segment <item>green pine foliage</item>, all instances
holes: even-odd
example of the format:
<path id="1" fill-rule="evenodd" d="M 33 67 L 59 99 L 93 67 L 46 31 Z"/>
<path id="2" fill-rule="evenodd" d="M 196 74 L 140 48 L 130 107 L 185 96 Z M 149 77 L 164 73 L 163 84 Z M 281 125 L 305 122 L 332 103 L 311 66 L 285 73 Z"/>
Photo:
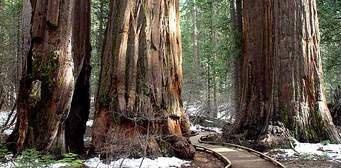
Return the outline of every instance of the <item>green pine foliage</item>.
<path id="1" fill-rule="evenodd" d="M 69 167 L 78 168 L 76 167 L 81 167 L 83 163 L 82 160 L 80 160 L 78 155 L 76 154 L 70 153 L 65 154 L 63 155 L 63 159 L 59 160 L 58 163 L 66 163 Z"/>
<path id="2" fill-rule="evenodd" d="M 321 51 L 323 63 L 324 77 L 326 85 L 326 89 L 328 92 L 327 96 L 331 95 L 330 91 L 334 90 L 336 87 L 341 85 L 341 43 L 341 1 L 335 0 L 318 0 L 318 12 L 320 24 L 321 44 Z"/>
<path id="3" fill-rule="evenodd" d="M 231 92 L 232 87 L 231 72 L 232 68 L 231 64 L 237 52 L 234 47 L 232 37 L 233 30 L 231 30 L 230 21 L 230 8 L 228 0 L 218 0 L 214 2 L 215 4 L 212 10 L 212 0 L 198 0 L 194 1 L 190 0 L 183 0 L 181 10 L 181 24 L 183 51 L 184 84 L 184 96 L 186 101 L 199 101 L 206 102 L 207 96 L 208 80 L 216 79 L 216 83 L 211 83 L 210 88 L 217 87 L 218 101 L 222 103 L 228 101 L 228 96 Z M 200 65 L 197 65 L 193 60 L 193 44 L 192 37 L 193 29 L 192 12 L 194 4 L 197 12 L 196 20 L 198 35 L 198 45 L 200 61 Z M 213 32 L 215 35 L 215 41 L 210 37 Z M 197 76 L 193 76 L 193 72 L 197 72 Z"/>
<path id="4" fill-rule="evenodd" d="M 83 166 L 83 161 L 79 159 L 79 155 L 71 153 L 64 154 L 62 158 L 60 160 L 56 160 L 55 157 L 47 153 L 42 153 L 34 149 L 25 149 L 21 154 L 14 158 L 7 158 L 5 157 L 10 155 L 10 154 L 6 148 L 0 146 L 0 166 L 1 168 L 2 164 L 7 165 L 13 165 L 17 168 L 46 168 L 50 167 L 54 164 L 60 163 L 61 164 L 66 165 L 66 167 L 78 168 Z"/>
<path id="5" fill-rule="evenodd" d="M 48 154 L 43 154 L 39 152 L 34 149 L 27 149 L 23 151 L 22 154 L 17 157 L 14 162 L 15 163 L 15 167 L 20 168 L 34 168 L 43 167 L 41 168 L 47 167 L 55 163 L 52 156 Z"/>

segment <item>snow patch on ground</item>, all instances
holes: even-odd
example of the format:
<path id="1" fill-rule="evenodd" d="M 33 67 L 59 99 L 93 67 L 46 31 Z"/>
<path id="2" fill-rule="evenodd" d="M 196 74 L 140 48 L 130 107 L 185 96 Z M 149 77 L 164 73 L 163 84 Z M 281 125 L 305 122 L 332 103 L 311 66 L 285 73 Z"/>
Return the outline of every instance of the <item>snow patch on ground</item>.
<path id="1" fill-rule="evenodd" d="M 84 142 L 89 143 L 92 141 L 92 137 L 85 137 L 83 138 Z"/>
<path id="2" fill-rule="evenodd" d="M 107 167 L 114 168 L 124 167 L 127 168 L 136 168 L 140 166 L 141 162 L 142 162 L 142 166 L 140 167 L 145 168 L 172 168 L 181 167 L 181 165 L 190 164 L 190 161 L 187 161 L 179 159 L 175 157 L 160 157 L 156 159 L 152 160 L 153 159 L 146 158 L 142 161 L 142 158 L 138 159 L 120 159 L 116 161 L 112 161 L 110 164 L 106 164 L 101 161 L 97 156 L 96 158 L 92 158 L 88 160 L 84 163 L 84 165 L 90 168 L 109 168 Z"/>
<path id="3" fill-rule="evenodd" d="M 54 164 L 48 168 L 64 168 L 70 166 L 68 164 L 64 163 L 58 163 Z"/>
<path id="4" fill-rule="evenodd" d="M 205 132 L 210 131 L 208 130 L 221 134 L 222 132 L 222 128 L 212 127 L 206 127 L 199 125 L 191 125 L 190 130 L 198 132 L 203 132 L 201 131 Z"/>
<path id="5" fill-rule="evenodd" d="M 5 132 L 2 132 L 6 135 L 10 135 L 13 131 L 14 128 L 10 128 L 3 131 Z"/>
<path id="6" fill-rule="evenodd" d="M 296 141 L 295 144 L 295 150 L 291 149 L 275 149 L 269 152 L 272 153 L 276 153 L 273 157 L 282 159 L 287 160 L 297 159 L 301 158 L 310 159 L 320 158 L 322 157 L 326 159 L 337 160 L 341 160 L 341 144 L 331 144 L 311 143 L 300 143 Z"/>
<path id="7" fill-rule="evenodd" d="M 0 126 L 3 126 L 5 123 L 9 114 L 10 114 L 10 112 L 4 111 L 0 111 Z"/>
<path id="8" fill-rule="evenodd" d="M 0 111 L 0 127 L 1 129 L 4 125 L 10 113 L 11 112 L 5 111 Z M 4 130 L 3 134 L 8 135 L 9 135 L 13 132 L 14 126 L 14 125 L 9 128 Z M 12 117 L 16 116 L 14 114 L 13 113 Z M 12 119 L 11 117 L 11 119 L 10 122 Z"/>
<path id="9" fill-rule="evenodd" d="M 97 157 L 96 157 L 84 161 L 84 166 L 85 166 L 89 168 L 118 168 L 122 167 L 127 168 L 135 168 L 140 167 L 141 162 L 143 163 L 142 164 L 141 168 L 177 168 L 183 166 L 181 165 L 189 166 L 191 162 L 191 161 L 182 160 L 178 158 L 174 157 L 160 157 L 153 160 L 148 158 L 142 159 L 143 158 L 137 159 L 122 159 L 124 158 L 114 161 L 113 161 L 107 164 L 103 162 Z M 0 168 L 14 168 L 18 166 L 18 164 L 14 161 L 13 160 L 12 156 L 8 156 L 7 160 L 8 161 L 4 163 L 0 163 Z M 49 168 L 58 168 L 71 167 L 66 163 L 55 163 L 49 166 L 47 167 Z"/>
<path id="10" fill-rule="evenodd" d="M 88 120 L 86 123 L 87 128 L 88 127 L 92 127 L 94 121 L 92 120 Z"/>
<path id="11" fill-rule="evenodd" d="M 233 108 L 231 105 L 227 104 L 223 104 L 219 106 L 218 109 L 217 118 L 223 120 L 233 122 L 234 120 L 232 113 L 231 115 Z"/>

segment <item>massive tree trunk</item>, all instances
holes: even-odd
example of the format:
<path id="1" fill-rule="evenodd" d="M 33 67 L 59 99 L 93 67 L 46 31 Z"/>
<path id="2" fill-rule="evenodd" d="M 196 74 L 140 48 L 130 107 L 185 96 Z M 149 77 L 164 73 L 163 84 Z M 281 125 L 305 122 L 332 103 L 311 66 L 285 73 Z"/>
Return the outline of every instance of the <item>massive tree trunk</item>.
<path id="1" fill-rule="evenodd" d="M 40 0 L 33 0 L 31 3 L 32 9 L 31 32 L 31 44 L 27 54 L 24 59 L 23 72 L 22 79 L 20 83 L 20 87 L 18 103 L 18 112 L 17 127 L 7 141 L 16 147 L 13 148 L 20 150 L 25 147 L 33 147 L 39 150 L 55 150 L 60 152 L 64 150 L 63 124 L 68 114 L 71 103 L 75 81 L 80 71 L 79 67 L 80 62 L 78 58 L 73 57 L 71 51 L 72 19 L 73 0 L 50 0 L 46 1 Z"/>
<path id="2" fill-rule="evenodd" d="M 73 19 L 73 29 L 72 40 L 73 54 L 75 65 L 78 65 L 76 72 L 80 72 L 80 73 L 77 79 L 74 92 L 70 111 L 69 115 L 65 124 L 65 133 L 66 149 L 70 152 L 76 153 L 80 154 L 80 153 L 84 152 L 84 136 L 86 128 L 86 123 L 88 119 L 90 107 L 90 74 L 91 70 L 90 61 L 91 52 L 90 35 L 90 0 L 75 0 L 75 4 L 78 4 L 76 8 L 74 8 Z"/>
<path id="3" fill-rule="evenodd" d="M 276 137 L 284 136 L 286 131 L 282 127 L 287 128 L 293 136 L 300 141 L 311 142 L 317 142 L 328 139 L 334 142 L 340 142 L 340 138 L 334 126 L 328 109 L 323 91 L 321 59 L 319 45 L 319 28 L 318 24 L 316 4 L 315 0 L 307 1 L 297 1 L 293 4 L 290 0 L 278 1 L 274 0 L 270 1 L 266 0 L 244 0 L 243 7 L 243 61 L 241 79 L 242 81 L 239 114 L 237 122 L 231 133 L 244 133 L 245 137 L 249 139 L 257 139 L 268 145 L 273 145 L 281 139 Z"/>
<path id="4" fill-rule="evenodd" d="M 181 136 L 188 133 L 188 120 L 182 107 L 181 94 L 182 71 L 181 62 L 181 44 L 179 24 L 179 0 L 130 0 L 124 1 L 112 0 L 110 4 L 110 12 L 103 49 L 101 73 L 96 105 L 96 111 L 93 132 L 93 144 L 98 152 L 117 153 L 131 152 L 128 156 L 134 156 L 143 154 L 150 155 L 160 155 L 164 147 L 163 142 L 170 142 L 174 150 L 181 157 L 190 158 L 194 155 L 193 147 Z"/>

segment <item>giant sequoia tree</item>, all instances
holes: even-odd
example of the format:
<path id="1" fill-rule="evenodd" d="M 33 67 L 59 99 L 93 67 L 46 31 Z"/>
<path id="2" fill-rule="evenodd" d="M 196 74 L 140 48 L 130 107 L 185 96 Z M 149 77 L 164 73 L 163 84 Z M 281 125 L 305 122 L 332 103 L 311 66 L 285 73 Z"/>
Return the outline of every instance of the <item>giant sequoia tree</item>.
<path id="1" fill-rule="evenodd" d="M 93 132 L 93 143 L 97 151 L 102 152 L 106 151 L 115 152 L 131 151 L 130 155 L 138 154 L 157 155 L 168 149 L 173 149 L 181 157 L 193 157 L 193 147 L 181 136 L 188 133 L 188 121 L 182 108 L 181 93 L 182 72 L 181 61 L 181 44 L 179 24 L 179 0 L 111 0 L 109 16 L 102 55 L 102 64 L 96 106 L 96 111 Z M 165 149 L 168 144 L 173 147 Z"/>
<path id="2" fill-rule="evenodd" d="M 319 28 L 317 14 L 316 4 L 315 0 L 294 1 L 295 3 L 288 0 L 244 0 L 243 5 L 243 61 L 241 77 L 241 92 L 239 112 L 237 118 L 237 122 L 231 133 L 243 133 L 247 139 L 256 139 L 261 140 L 270 146 L 277 141 L 275 137 L 284 135 L 285 129 L 276 129 L 285 127 L 291 132 L 294 137 L 301 141 L 316 142 L 328 139 L 334 142 L 340 142 L 340 138 L 333 124 L 326 102 L 323 90 L 321 59 L 319 45 Z"/>
<path id="3" fill-rule="evenodd" d="M 77 1 L 81 6 L 74 12 L 72 11 L 75 0 L 51 0 L 45 1 L 41 0 L 25 1 L 24 2 L 24 10 L 33 11 L 24 13 L 28 14 L 32 13 L 32 18 L 29 14 L 24 16 L 24 22 L 29 28 L 23 27 L 28 30 L 32 30 L 28 33 L 24 33 L 23 71 L 18 100 L 18 116 L 15 130 L 9 138 L 8 143 L 18 150 L 20 150 L 25 147 L 33 147 L 39 150 L 45 150 L 50 151 L 54 149 L 61 151 L 65 150 L 64 137 L 64 123 L 70 110 L 76 80 L 79 87 L 88 89 L 86 79 L 88 78 L 89 46 L 89 40 L 87 32 L 89 29 L 88 15 L 89 11 L 89 1 Z M 77 106 L 77 97 L 83 97 L 85 103 L 87 103 L 86 99 L 83 95 L 79 95 L 78 91 L 73 101 Z M 73 13 L 75 13 L 75 19 L 80 27 L 73 27 Z M 79 109 L 79 105 L 71 110 L 78 114 Z M 72 43 L 78 43 L 77 47 L 72 47 Z M 79 75 L 82 81 L 85 78 L 84 82 L 77 81 Z M 75 36 L 72 36 L 72 30 L 75 30 Z M 81 12 L 87 12 L 81 17 Z M 83 90 L 86 97 L 87 90 Z M 74 132 L 78 132 L 78 130 L 70 130 Z M 88 107 L 86 104 L 83 106 Z"/>

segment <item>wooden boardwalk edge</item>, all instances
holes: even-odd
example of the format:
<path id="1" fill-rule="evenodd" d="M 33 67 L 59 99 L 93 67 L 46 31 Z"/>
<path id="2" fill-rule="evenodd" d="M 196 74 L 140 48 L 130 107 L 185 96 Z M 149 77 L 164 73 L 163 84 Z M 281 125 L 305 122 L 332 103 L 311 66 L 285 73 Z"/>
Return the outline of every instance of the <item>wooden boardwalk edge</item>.
<path id="1" fill-rule="evenodd" d="M 267 162 L 272 164 L 276 167 L 283 168 L 287 167 L 281 163 L 276 160 L 265 154 L 255 150 L 247 147 L 229 143 L 210 141 L 206 141 L 210 135 L 205 135 L 203 132 L 202 134 L 198 134 L 195 136 L 200 138 L 193 141 L 194 145 L 197 150 L 212 154 L 213 155 L 224 163 L 226 168 L 234 167 L 234 161 L 229 159 L 230 158 L 225 155 L 224 157 L 224 152 L 214 151 L 213 147 L 207 146 L 204 145 L 213 145 L 219 147 L 219 146 L 223 148 L 230 149 L 237 149 L 253 155 L 267 161 Z"/>

